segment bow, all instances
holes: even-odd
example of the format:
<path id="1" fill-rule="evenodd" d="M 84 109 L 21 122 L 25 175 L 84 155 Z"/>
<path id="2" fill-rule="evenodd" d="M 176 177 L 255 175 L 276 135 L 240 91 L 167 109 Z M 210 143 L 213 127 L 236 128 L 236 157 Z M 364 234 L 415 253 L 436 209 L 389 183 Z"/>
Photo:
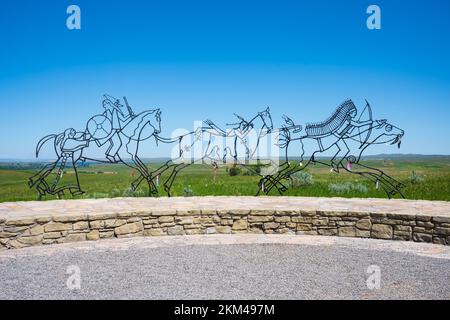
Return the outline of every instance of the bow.
<path id="1" fill-rule="evenodd" d="M 366 111 L 367 110 L 369 118 L 368 120 L 371 122 L 373 122 L 373 118 L 372 111 L 371 107 L 368 101 L 365 98 L 366 104 L 366 105 L 359 117 L 358 121 L 359 123 L 363 115 Z M 371 123 L 366 131 L 366 135 L 364 141 L 361 140 L 361 144 L 360 148 L 362 148 L 367 142 L 371 134 L 372 128 L 372 123 Z M 362 129 L 358 128 L 360 136 L 361 138 L 361 130 Z"/>

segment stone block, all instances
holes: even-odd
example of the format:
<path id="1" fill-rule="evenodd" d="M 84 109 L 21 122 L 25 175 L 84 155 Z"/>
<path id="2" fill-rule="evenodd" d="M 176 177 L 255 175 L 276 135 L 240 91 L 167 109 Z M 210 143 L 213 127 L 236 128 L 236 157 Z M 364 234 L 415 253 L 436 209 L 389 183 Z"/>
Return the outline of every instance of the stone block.
<path id="1" fill-rule="evenodd" d="M 86 221 L 82 221 L 78 222 L 75 222 L 73 225 L 73 230 L 82 230 L 89 229 L 89 223 Z"/>
<path id="2" fill-rule="evenodd" d="M 416 233 L 416 231 L 413 235 L 413 240 L 417 242 L 432 242 L 432 235 L 430 234 L 420 233 Z"/>
<path id="3" fill-rule="evenodd" d="M 115 234 L 114 231 L 100 231 L 99 233 L 99 237 L 102 238 L 113 238 Z"/>
<path id="4" fill-rule="evenodd" d="M 372 238 L 381 239 L 392 239 L 393 237 L 393 229 L 391 225 L 378 224 L 374 224 L 372 225 L 371 236 Z"/>
<path id="5" fill-rule="evenodd" d="M 291 217 L 289 216 L 278 216 L 274 218 L 275 222 L 284 223 L 291 222 Z"/>
<path id="6" fill-rule="evenodd" d="M 438 235 L 442 235 L 445 236 L 450 235 L 450 228 L 436 227 L 434 230 L 434 234 Z"/>
<path id="7" fill-rule="evenodd" d="M 251 215 L 249 216 L 248 217 L 248 222 L 269 222 L 273 221 L 274 217 L 272 215 L 270 216 L 257 216 Z"/>
<path id="8" fill-rule="evenodd" d="M 296 230 L 299 231 L 311 231 L 312 229 L 312 225 L 308 224 L 297 224 Z"/>
<path id="9" fill-rule="evenodd" d="M 158 222 L 163 223 L 173 223 L 174 221 L 174 217 L 172 216 L 162 216 L 158 218 Z"/>
<path id="10" fill-rule="evenodd" d="M 35 235 L 33 236 L 21 237 L 17 239 L 19 242 L 28 246 L 32 246 L 34 245 L 41 244 L 43 239 L 43 235 Z"/>
<path id="11" fill-rule="evenodd" d="M 356 235 L 356 237 L 365 238 L 370 238 L 371 234 L 370 235 L 370 230 L 364 230 L 356 229 L 355 237 Z"/>
<path id="12" fill-rule="evenodd" d="M 94 230 L 90 231 L 90 232 L 86 234 L 86 239 L 89 240 L 98 240 L 100 238 L 100 234 L 99 230 Z"/>
<path id="13" fill-rule="evenodd" d="M 154 229 L 148 229 L 144 230 L 144 236 L 160 236 L 165 235 L 165 233 L 162 228 L 158 228 Z"/>
<path id="14" fill-rule="evenodd" d="M 25 230 L 25 232 L 21 235 L 23 236 L 27 236 L 42 235 L 44 232 L 44 227 L 41 225 L 36 225 L 30 228 L 31 229 Z"/>
<path id="15" fill-rule="evenodd" d="M 215 228 L 217 232 L 217 233 L 224 234 L 230 234 L 232 229 L 231 228 L 230 226 L 216 226 Z"/>
<path id="16" fill-rule="evenodd" d="M 15 219 L 10 219 L 5 222 L 5 225 L 8 226 L 24 226 L 31 225 L 35 223 L 35 219 L 33 218 L 19 218 Z"/>
<path id="17" fill-rule="evenodd" d="M 450 223 L 450 216 L 433 216 L 432 220 L 433 222 L 442 223 Z"/>
<path id="18" fill-rule="evenodd" d="M 343 226 L 338 228 L 338 234 L 339 236 L 348 237 L 355 237 L 356 235 L 356 228 L 351 226 Z"/>
<path id="19" fill-rule="evenodd" d="M 361 219 L 356 222 L 356 227 L 361 230 L 370 230 L 372 225 L 370 219 Z"/>
<path id="20" fill-rule="evenodd" d="M 185 232 L 182 226 L 172 226 L 174 227 L 169 227 L 167 230 L 168 235 L 184 235 L 185 233 Z"/>
<path id="21" fill-rule="evenodd" d="M 84 233 L 73 233 L 75 234 L 70 234 L 66 237 L 66 241 L 68 242 L 72 242 L 85 241 L 86 239 L 86 234 Z"/>
<path id="22" fill-rule="evenodd" d="M 318 228 L 317 230 L 318 234 L 323 235 L 332 236 L 337 235 L 337 228 Z"/>
<path id="23" fill-rule="evenodd" d="M 45 234 L 44 232 L 44 236 L 43 234 L 44 239 L 56 239 L 62 237 L 61 232 L 46 232 Z"/>
<path id="24" fill-rule="evenodd" d="M 237 220 L 233 222 L 232 230 L 247 230 L 248 224 L 249 223 L 245 220 Z"/>
<path id="25" fill-rule="evenodd" d="M 192 221 L 194 220 L 192 216 L 178 216 L 175 218 L 175 222 L 178 224 L 183 225 L 187 224 L 191 224 L 195 223 Z"/>
<path id="26" fill-rule="evenodd" d="M 116 235 L 122 235 L 138 233 L 143 231 L 143 225 L 141 221 L 138 222 L 130 223 L 128 223 L 123 225 L 115 228 L 114 231 Z"/>
<path id="27" fill-rule="evenodd" d="M 275 222 L 267 222 L 269 223 L 264 223 L 263 226 L 265 230 L 276 229 L 280 226 L 280 224 Z"/>

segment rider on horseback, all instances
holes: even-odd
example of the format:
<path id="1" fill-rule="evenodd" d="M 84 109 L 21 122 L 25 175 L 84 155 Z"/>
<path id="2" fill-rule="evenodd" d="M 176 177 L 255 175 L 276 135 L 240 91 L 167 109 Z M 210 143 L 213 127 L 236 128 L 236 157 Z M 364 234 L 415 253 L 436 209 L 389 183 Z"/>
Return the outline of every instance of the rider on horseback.
<path id="1" fill-rule="evenodd" d="M 305 128 L 305 135 L 291 140 L 308 138 L 315 139 L 318 144 L 319 150 L 313 153 L 311 159 L 314 163 L 315 159 L 315 155 L 324 152 L 334 146 L 338 148 L 331 160 L 331 164 L 332 170 L 338 172 L 343 160 L 345 160 L 350 151 L 345 141 L 348 138 L 357 134 L 360 135 L 365 132 L 368 137 L 367 132 L 369 132 L 373 124 L 371 117 L 370 105 L 367 103 L 363 113 L 366 109 L 369 113 L 369 120 L 361 120 L 361 116 L 357 120 L 358 111 L 352 100 L 349 99 L 343 102 L 335 111 L 331 116 L 324 121 L 316 123 L 307 124 Z M 356 130 L 360 130 L 356 133 L 354 131 Z"/>
<path id="2" fill-rule="evenodd" d="M 203 122 L 208 125 L 208 126 L 216 131 L 219 135 L 231 137 L 229 136 L 236 136 L 240 138 L 243 138 L 248 132 L 250 128 L 251 130 L 254 126 L 252 122 L 246 120 L 242 117 L 234 113 L 234 114 L 239 120 L 239 122 L 230 124 L 226 124 L 236 126 L 226 131 L 221 128 L 218 126 L 212 121 L 208 119 Z"/>
<path id="3" fill-rule="evenodd" d="M 122 144 L 121 138 L 118 134 L 122 129 L 122 123 L 127 122 L 133 115 L 130 107 L 128 105 L 128 115 L 125 115 L 122 111 L 123 106 L 118 99 L 116 99 L 108 95 L 104 95 L 103 106 L 104 110 L 103 115 L 111 122 L 111 131 L 108 136 L 104 138 L 102 143 L 96 142 L 100 146 L 109 141 L 110 145 L 106 152 L 106 158 L 113 162 L 121 161 L 117 157 L 117 153 L 120 148 Z"/>

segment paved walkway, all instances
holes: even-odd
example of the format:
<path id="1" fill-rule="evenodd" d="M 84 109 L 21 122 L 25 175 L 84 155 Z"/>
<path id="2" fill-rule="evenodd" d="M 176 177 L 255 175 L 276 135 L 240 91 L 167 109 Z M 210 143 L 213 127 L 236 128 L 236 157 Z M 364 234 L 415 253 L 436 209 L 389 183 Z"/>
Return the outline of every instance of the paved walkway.
<path id="1" fill-rule="evenodd" d="M 411 215 L 426 215 L 450 217 L 450 202 L 440 201 L 385 199 L 362 199 L 302 197 L 250 197 L 246 196 L 236 197 L 219 196 L 215 197 L 198 197 L 124 198 L 102 199 L 70 200 L 42 201 L 12 202 L 0 203 L 0 220 L 4 219 L 28 217 L 82 214 L 93 214 L 135 212 L 153 210 L 151 211 L 182 210 L 248 210 L 314 210 L 381 213 L 393 213 Z"/>
<path id="2" fill-rule="evenodd" d="M 125 239 L 113 239 L 90 242 L 70 243 L 4 251 L 0 251 L 0 299 L 220 299 L 450 299 L 450 247 L 423 243 L 389 241 L 365 239 L 313 236 L 265 235 L 214 235 L 162 237 L 140 237 Z M 378 267 L 380 274 L 380 289 L 367 287 L 368 279 Z M 80 288 L 76 289 L 76 282 L 70 282 L 74 287 L 68 288 L 67 280 L 78 269 L 80 273 Z"/>

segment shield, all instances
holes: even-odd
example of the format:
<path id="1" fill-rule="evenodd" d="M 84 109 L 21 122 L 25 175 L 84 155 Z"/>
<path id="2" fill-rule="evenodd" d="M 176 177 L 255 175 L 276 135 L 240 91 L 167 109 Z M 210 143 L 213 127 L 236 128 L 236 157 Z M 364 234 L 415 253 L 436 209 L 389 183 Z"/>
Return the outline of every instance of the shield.
<path id="1" fill-rule="evenodd" d="M 87 129 L 89 133 L 92 137 L 94 139 L 101 139 L 105 138 L 109 136 L 112 130 L 112 124 L 111 122 L 106 116 L 102 115 L 96 115 L 91 118 L 87 123 Z"/>

